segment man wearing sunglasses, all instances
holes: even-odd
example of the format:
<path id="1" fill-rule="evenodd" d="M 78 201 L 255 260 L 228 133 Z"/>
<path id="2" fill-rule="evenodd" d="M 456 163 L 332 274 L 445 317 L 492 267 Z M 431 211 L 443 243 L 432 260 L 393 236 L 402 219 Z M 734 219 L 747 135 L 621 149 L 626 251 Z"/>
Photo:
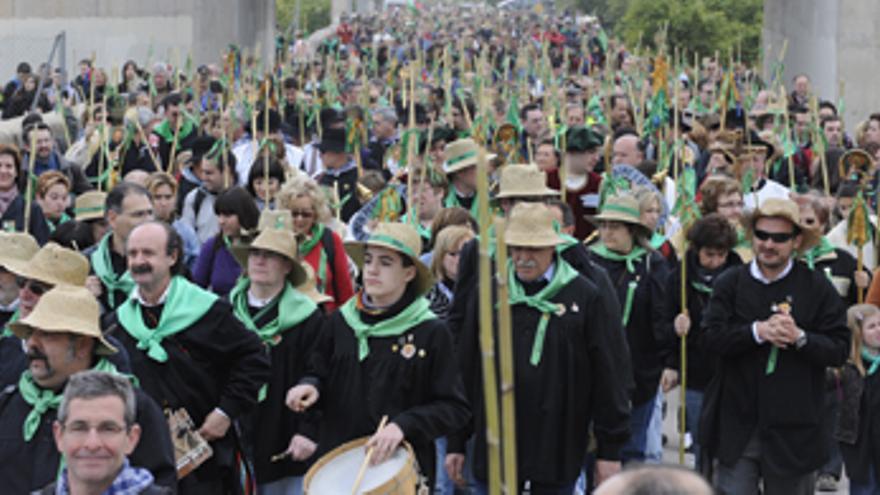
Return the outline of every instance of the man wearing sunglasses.
<path id="1" fill-rule="evenodd" d="M 721 493 L 756 493 L 762 479 L 765 494 L 813 494 L 814 473 L 827 459 L 823 433 L 824 375 L 826 367 L 839 366 L 845 362 L 849 351 L 849 332 L 846 326 L 845 308 L 828 277 L 797 260 L 796 252 L 809 249 L 819 241 L 819 233 L 801 222 L 797 205 L 791 199 L 766 199 L 746 223 L 747 233 L 751 237 L 754 259 L 751 263 L 730 269 L 719 277 L 714 287 L 704 321 L 705 328 L 704 347 L 719 356 L 719 369 L 708 388 L 700 436 L 708 441 L 705 453 L 718 461 L 716 486 Z"/>

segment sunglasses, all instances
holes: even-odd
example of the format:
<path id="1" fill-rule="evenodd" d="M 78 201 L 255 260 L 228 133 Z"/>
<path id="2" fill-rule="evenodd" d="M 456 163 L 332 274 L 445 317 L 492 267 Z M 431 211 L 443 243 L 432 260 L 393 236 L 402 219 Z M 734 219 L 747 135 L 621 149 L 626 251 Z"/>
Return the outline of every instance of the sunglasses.
<path id="1" fill-rule="evenodd" d="M 314 214 L 313 212 L 305 210 L 291 210 L 291 216 L 294 218 L 300 217 L 306 219 L 310 218 L 315 215 Z"/>
<path id="2" fill-rule="evenodd" d="M 29 291 L 36 296 L 41 296 L 53 287 L 51 285 L 42 283 L 34 280 L 21 277 L 18 277 L 16 280 L 18 286 L 22 289 L 28 288 Z"/>
<path id="3" fill-rule="evenodd" d="M 771 241 L 777 244 L 781 244 L 789 241 L 795 237 L 798 234 L 794 232 L 779 232 L 773 233 L 757 229 L 754 229 L 754 236 L 758 239 L 762 241 L 773 240 Z"/>

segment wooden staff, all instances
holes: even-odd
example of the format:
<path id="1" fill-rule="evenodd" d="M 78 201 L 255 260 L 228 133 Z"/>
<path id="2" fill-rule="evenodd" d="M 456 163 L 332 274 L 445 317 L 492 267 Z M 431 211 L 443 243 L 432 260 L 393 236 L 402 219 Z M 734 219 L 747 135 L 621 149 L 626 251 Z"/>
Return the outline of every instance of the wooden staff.
<path id="1" fill-rule="evenodd" d="M 679 465 L 685 465 L 685 447 L 684 443 L 686 427 L 686 406 L 687 366 L 687 335 L 682 335 L 680 339 L 680 387 L 679 396 L 680 400 L 679 415 Z M 673 144 L 672 148 L 673 158 L 673 169 L 676 175 L 676 180 L 684 181 L 684 174 L 680 171 L 678 143 L 679 123 L 679 85 L 676 79 L 674 86 Z M 681 307 L 681 314 L 688 315 L 687 302 L 687 238 L 686 234 L 683 238 L 681 261 L 681 280 L 680 285 Z M 683 189 L 678 194 L 688 194 Z M 673 66 L 677 65 L 677 53 Z M 687 225 L 682 227 L 687 230 Z"/>
<path id="2" fill-rule="evenodd" d="M 271 192 L 269 188 L 269 165 L 271 148 L 269 146 L 269 113 L 270 109 L 269 90 L 272 75 L 267 72 L 264 90 L 264 124 L 263 131 L 266 148 L 263 152 L 263 165 L 264 187 L 264 191 L 266 198 L 264 209 L 274 209 L 271 207 L 272 201 Z M 257 148 L 257 154 L 261 150 Z M 283 148 L 283 140 L 281 145 Z"/>
<path id="3" fill-rule="evenodd" d="M 505 225 L 503 219 L 495 218 L 495 229 L 497 242 L 496 253 L 496 262 L 498 302 L 499 364 L 501 379 L 501 407 L 503 448 L 502 452 L 503 460 L 504 487 L 507 494 L 512 495 L 518 493 L 516 428 L 515 415 L 514 370 L 512 326 L 510 306 L 508 296 L 509 291 L 508 282 L 508 267 L 507 248 L 504 235 Z"/>
<path id="4" fill-rule="evenodd" d="M 371 446 L 368 450 L 357 474 L 351 493 L 352 495 L 356 495 L 364 476 L 373 454 L 375 447 Z M 388 417 L 386 414 L 382 418 L 375 434 L 380 433 L 387 423 Z"/>
<path id="5" fill-rule="evenodd" d="M 501 469 L 501 455 L 499 439 L 499 411 L 495 352 L 493 330 L 493 311 L 491 289 L 491 272 L 489 214 L 488 193 L 488 169 L 485 150 L 481 148 L 478 153 L 477 194 L 480 237 L 479 248 L 480 253 L 479 262 L 479 303 L 480 339 L 485 411 L 487 426 L 486 433 L 488 473 L 488 493 L 500 493 L 502 484 Z"/>
<path id="6" fill-rule="evenodd" d="M 798 146 L 791 134 L 789 126 L 789 118 L 788 105 L 784 105 L 783 108 L 784 122 L 783 137 L 784 137 L 791 141 L 793 146 Z M 796 187 L 795 172 L 793 158 L 793 154 L 789 154 L 787 158 L 789 177 L 790 191 L 795 193 Z M 780 85 L 781 91 L 781 95 L 784 99 L 786 95 L 784 83 Z"/>
<path id="7" fill-rule="evenodd" d="M 823 188 L 826 196 L 830 198 L 830 186 L 824 137 L 821 133 L 821 129 L 818 128 L 819 123 L 817 98 L 814 94 L 810 100 L 811 116 L 815 125 L 813 126 L 814 134 L 813 138 L 819 146 L 818 150 L 819 154 L 820 164 L 823 182 Z"/>
<path id="8" fill-rule="evenodd" d="M 185 118 L 184 113 L 184 106 L 182 102 L 178 107 L 178 114 L 171 148 L 169 156 L 169 162 L 167 165 L 167 171 L 169 174 L 173 174 L 174 165 L 176 157 L 179 137 L 179 135 L 183 119 Z"/>
<path id="9" fill-rule="evenodd" d="M 136 127 L 143 143 L 146 147 L 149 155 L 157 171 L 162 169 L 162 168 L 158 158 L 150 145 L 149 140 L 146 135 L 138 119 L 134 119 Z"/>
<path id="10" fill-rule="evenodd" d="M 30 148 L 28 170 L 26 181 L 25 205 L 23 230 L 25 234 L 29 234 L 31 215 L 31 207 L 33 199 L 33 185 L 34 187 L 33 172 L 35 167 L 36 153 L 36 132 L 30 132 Z"/>

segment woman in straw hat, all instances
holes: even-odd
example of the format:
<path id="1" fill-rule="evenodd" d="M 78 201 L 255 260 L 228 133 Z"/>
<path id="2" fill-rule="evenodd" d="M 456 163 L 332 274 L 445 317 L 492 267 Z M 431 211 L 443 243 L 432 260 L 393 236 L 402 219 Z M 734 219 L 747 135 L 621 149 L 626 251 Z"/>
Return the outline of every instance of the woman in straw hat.
<path id="1" fill-rule="evenodd" d="M 265 228 L 250 245 L 240 244 L 232 247 L 232 253 L 245 272 L 229 294 L 234 314 L 248 329 L 257 333 L 269 350 L 272 373 L 268 384 L 261 389 L 258 397 L 259 403 L 250 420 L 243 423 L 251 432 L 253 443 L 255 473 L 260 493 L 296 493 L 301 490 L 302 478 L 308 466 L 306 462 L 314 451 L 318 440 L 315 432 L 311 431 L 304 415 L 294 413 L 284 406 L 285 395 L 288 389 L 299 381 L 304 374 L 307 356 L 320 330 L 323 313 L 309 297 L 295 288 L 307 281 L 307 275 L 298 259 L 296 239 L 292 231 L 279 228 Z M 290 454 L 285 459 L 272 461 L 273 456 L 283 452 Z"/>
<path id="2" fill-rule="evenodd" d="M 434 440 L 464 427 L 469 418 L 469 411 L 453 354 L 452 337 L 441 321 L 430 311 L 428 302 L 423 296 L 432 285 L 429 268 L 419 261 L 420 241 L 418 233 L 406 224 L 379 223 L 366 242 L 348 243 L 346 249 L 362 271 L 364 288 L 328 319 L 320 334 L 307 375 L 287 396 L 287 405 L 295 411 L 305 411 L 319 399 L 322 418 L 318 454 L 322 454 L 347 441 L 375 432 L 381 418 L 387 414 L 388 424 L 371 438 L 368 445 L 375 447 L 373 462 L 379 463 L 388 458 L 404 439 L 412 445 L 423 472 L 433 481 L 434 456 Z"/>
<path id="3" fill-rule="evenodd" d="M 629 195 L 611 196 L 603 206 L 601 212 L 591 219 L 598 225 L 599 241 L 590 247 L 591 258 L 606 270 L 615 284 L 618 297 L 622 305 L 622 320 L 628 340 L 635 384 L 632 395 L 631 437 L 623 451 L 624 460 L 645 460 L 648 444 L 655 439 L 648 439 L 648 430 L 652 418 L 661 374 L 662 326 L 662 314 L 668 274 L 668 264 L 660 254 L 652 250 L 649 243 L 650 230 L 641 223 L 638 201 Z"/>

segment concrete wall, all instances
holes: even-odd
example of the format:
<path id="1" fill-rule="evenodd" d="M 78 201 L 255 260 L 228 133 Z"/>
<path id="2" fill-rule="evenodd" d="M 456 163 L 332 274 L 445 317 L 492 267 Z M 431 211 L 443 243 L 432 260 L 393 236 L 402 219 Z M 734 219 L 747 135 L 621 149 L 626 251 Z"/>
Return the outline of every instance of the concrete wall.
<path id="1" fill-rule="evenodd" d="M 35 65 L 46 60 L 55 34 L 66 31 L 67 41 L 66 57 L 68 71 L 75 71 L 77 61 L 95 54 L 98 65 L 108 69 L 121 65 L 130 57 L 142 65 L 152 50 L 152 62 L 160 60 L 183 64 L 191 52 L 194 64 L 218 62 L 224 49 L 231 43 L 248 48 L 252 54 L 259 44 L 264 60 L 273 56 L 275 12 L 274 0 L 0 0 L 0 42 L 5 47 L 0 53 L 0 80 L 12 76 L 16 64 L 23 59 Z"/>
<path id="2" fill-rule="evenodd" d="M 819 97 L 836 103 L 839 98 L 840 81 L 844 82 L 845 124 L 850 132 L 871 112 L 880 111 L 880 93 L 875 90 L 876 67 L 880 59 L 880 3 L 876 0 L 765 0 L 763 38 L 765 77 L 769 78 L 786 38 L 789 42 L 784 62 L 784 83 L 790 92 L 792 77 L 803 72 L 810 77 L 814 91 Z"/>

